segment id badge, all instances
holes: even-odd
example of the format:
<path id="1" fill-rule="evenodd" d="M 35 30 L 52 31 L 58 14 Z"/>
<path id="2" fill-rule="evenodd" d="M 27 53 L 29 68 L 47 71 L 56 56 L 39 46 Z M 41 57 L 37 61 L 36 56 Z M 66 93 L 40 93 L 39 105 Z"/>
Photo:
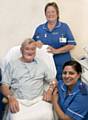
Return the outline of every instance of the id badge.
<path id="1" fill-rule="evenodd" d="M 66 43 L 67 39 L 68 38 L 62 37 L 60 38 L 59 39 L 60 43 Z"/>

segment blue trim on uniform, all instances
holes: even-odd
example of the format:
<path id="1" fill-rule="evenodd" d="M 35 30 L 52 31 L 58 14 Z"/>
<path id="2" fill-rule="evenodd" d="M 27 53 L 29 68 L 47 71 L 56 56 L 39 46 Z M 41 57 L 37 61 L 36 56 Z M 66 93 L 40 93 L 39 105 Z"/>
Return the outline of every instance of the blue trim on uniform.
<path id="1" fill-rule="evenodd" d="M 73 92 L 68 94 L 70 95 L 68 96 L 77 94 L 80 90 L 78 88 L 78 91 L 76 87 L 71 91 Z M 67 88 L 64 83 L 61 85 L 61 89 L 65 92 L 67 92 Z M 78 86 L 77 85 L 77 87 L 78 87 Z M 74 90 L 75 89 L 77 90 Z"/>
<path id="2" fill-rule="evenodd" d="M 82 82 L 79 80 L 78 79 L 77 83 L 73 88 L 71 93 L 69 95 L 67 92 L 67 87 L 63 82 L 63 80 L 59 80 L 58 83 L 59 94 L 60 98 L 59 103 L 61 107 L 65 114 L 66 114 L 72 118 L 74 120 L 87 120 L 88 118 L 88 94 L 84 94 L 82 93 L 82 89 L 86 91 L 87 90 L 83 88 L 85 87 L 82 88 L 82 86 L 80 91 L 80 86 Z"/>
<path id="3" fill-rule="evenodd" d="M 84 118 L 84 116 L 78 113 L 73 111 L 69 108 L 66 109 L 73 114 L 74 114 L 80 117 L 80 118 Z"/>
<path id="4" fill-rule="evenodd" d="M 61 26 L 61 22 L 60 21 L 58 22 L 57 23 L 54 29 L 59 28 Z M 48 30 L 47 24 L 49 23 L 47 21 L 45 24 L 44 23 L 42 28 Z"/>

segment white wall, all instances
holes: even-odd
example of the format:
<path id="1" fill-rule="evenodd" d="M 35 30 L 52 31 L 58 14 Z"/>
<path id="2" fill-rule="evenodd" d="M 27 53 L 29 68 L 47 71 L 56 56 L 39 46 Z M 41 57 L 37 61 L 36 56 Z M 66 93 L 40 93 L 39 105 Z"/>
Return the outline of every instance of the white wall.
<path id="1" fill-rule="evenodd" d="M 61 18 L 62 20 L 68 22 L 66 23 L 70 24 L 71 29 L 74 35 L 77 42 L 77 46 L 76 46 L 75 50 L 72 51 L 73 55 L 77 57 L 83 56 L 84 55 L 84 51 L 83 50 L 84 46 L 87 46 L 88 42 L 87 38 L 88 40 L 87 27 L 88 29 L 87 25 L 88 17 L 88 11 L 87 13 L 88 9 L 88 0 L 58 0 L 60 5 Z"/>
<path id="2" fill-rule="evenodd" d="M 34 31 L 37 25 L 45 21 L 44 10 L 44 8 L 47 2 L 52 1 L 53 1 L 57 2 L 60 9 L 60 18 L 61 20 L 66 22 L 69 24 L 72 31 L 78 44 L 74 50 L 71 53 L 77 57 L 83 54 L 85 54 L 84 53 L 82 49 L 83 46 L 87 45 L 87 38 L 88 40 L 87 30 L 88 8 L 88 1 L 86 0 L 0 0 L 0 58 L 1 58 L 5 55 L 9 48 L 13 47 L 12 46 L 20 44 L 25 38 L 32 37 Z M 81 54 L 79 54 L 80 52 L 81 49 Z"/>

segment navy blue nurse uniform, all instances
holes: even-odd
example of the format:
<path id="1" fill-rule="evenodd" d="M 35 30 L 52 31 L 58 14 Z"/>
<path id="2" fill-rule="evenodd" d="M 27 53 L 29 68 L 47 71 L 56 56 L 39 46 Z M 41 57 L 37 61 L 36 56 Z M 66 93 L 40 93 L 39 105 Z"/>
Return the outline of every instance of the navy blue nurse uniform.
<path id="1" fill-rule="evenodd" d="M 48 23 L 47 22 L 38 26 L 34 34 L 33 39 L 36 41 L 40 41 L 44 43 L 45 44 L 47 44 L 55 48 L 59 48 L 69 44 L 74 45 L 76 45 L 76 43 L 72 34 L 70 30 L 70 29 L 66 23 L 61 23 L 63 22 L 58 21 L 54 29 L 50 31 L 47 26 Z M 57 80 L 61 79 L 62 77 L 61 78 L 62 74 L 61 76 L 62 72 L 62 67 L 65 62 L 72 59 L 71 58 L 71 57 L 69 52 L 67 52 L 65 53 L 53 55 L 54 60 L 57 72 Z"/>
<path id="2" fill-rule="evenodd" d="M 69 94 L 67 94 L 67 88 L 65 84 L 64 85 L 63 80 L 59 80 L 58 83 L 59 99 L 60 97 L 59 102 L 59 104 L 62 109 L 64 112 L 66 114 L 72 118 L 72 120 L 88 120 L 88 86 L 83 83 L 79 80 L 78 79 L 77 83 L 73 88 L 72 92 Z"/>
<path id="3" fill-rule="evenodd" d="M 0 90 L 0 120 L 2 120 L 3 114 L 4 114 L 5 104 L 2 103 L 3 96 Z M 2 77 L 1 72 L 1 68 L 0 71 L 0 88 L 1 86 L 1 81 Z"/>

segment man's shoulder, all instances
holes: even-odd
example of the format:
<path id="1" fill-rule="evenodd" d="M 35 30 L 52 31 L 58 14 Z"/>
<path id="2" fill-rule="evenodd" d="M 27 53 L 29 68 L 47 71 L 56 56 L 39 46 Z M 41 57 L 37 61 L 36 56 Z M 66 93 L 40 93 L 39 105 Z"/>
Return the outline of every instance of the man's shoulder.
<path id="1" fill-rule="evenodd" d="M 10 60 L 7 65 L 8 66 L 13 67 L 14 66 L 18 66 L 19 64 L 19 59 L 18 58 L 14 60 Z"/>
<path id="2" fill-rule="evenodd" d="M 46 62 L 40 58 L 37 58 L 35 59 L 37 67 L 41 69 L 46 72 L 47 71 L 51 71 L 49 67 L 50 66 L 47 66 Z"/>
<path id="3" fill-rule="evenodd" d="M 36 64 L 41 65 L 45 65 L 46 66 L 45 62 L 40 58 L 37 57 L 33 60 L 35 60 Z"/>

